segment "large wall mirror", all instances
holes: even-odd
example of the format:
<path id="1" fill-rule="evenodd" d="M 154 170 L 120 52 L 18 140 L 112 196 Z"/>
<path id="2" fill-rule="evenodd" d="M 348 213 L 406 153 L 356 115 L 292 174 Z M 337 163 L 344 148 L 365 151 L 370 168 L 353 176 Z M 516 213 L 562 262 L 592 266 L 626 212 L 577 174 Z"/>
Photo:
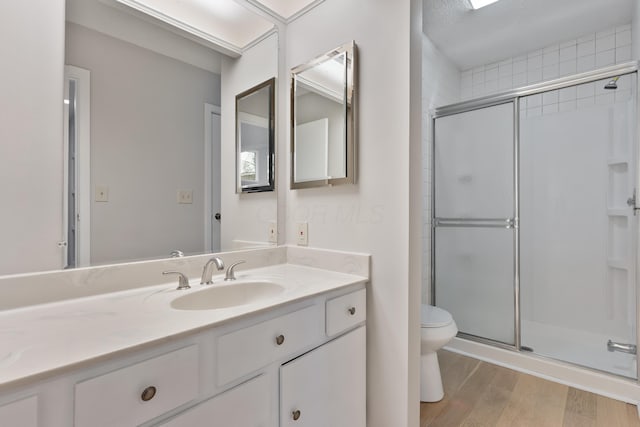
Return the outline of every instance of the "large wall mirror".
<path id="1" fill-rule="evenodd" d="M 273 191 L 275 186 L 275 134 L 274 130 L 275 116 L 275 77 L 235 96 L 236 98 L 236 165 L 237 171 L 236 180 L 237 184 L 236 189 L 237 193 L 246 192 L 256 192 Z"/>
<path id="2" fill-rule="evenodd" d="M 350 42 L 308 62 L 292 69 L 291 90 L 291 188 L 296 189 L 338 184 L 355 183 L 356 179 L 356 97 L 357 55 L 355 42 Z"/>
<path id="3" fill-rule="evenodd" d="M 202 44 L 99 0 L 66 0 L 65 64 L 67 85 L 64 99 L 66 138 L 65 152 L 50 162 L 65 162 L 65 194 L 54 194 L 65 207 L 67 235 L 61 237 L 60 248 L 61 260 L 57 267 L 41 266 L 35 260 L 27 271 L 6 264 L 0 274 L 26 273 L 34 271 L 109 264 L 138 260 L 166 258 L 179 253 L 189 255 L 270 245 L 267 222 L 277 220 L 275 197 L 254 197 L 249 208 L 235 193 L 234 136 L 223 137 L 228 122 L 235 123 L 232 107 L 235 95 L 244 88 L 277 74 L 277 32 L 263 39 L 238 59 L 227 57 Z M 17 241 L 6 248 L 12 251 L 23 251 L 21 257 L 30 258 L 29 248 L 35 243 Z M 259 57 L 268 64 L 246 62 L 254 49 L 261 49 Z M 239 68 L 252 70 L 252 74 L 235 72 Z M 252 228 L 258 219 L 263 221 L 257 230 Z M 235 66 L 241 58 L 245 65 Z"/>

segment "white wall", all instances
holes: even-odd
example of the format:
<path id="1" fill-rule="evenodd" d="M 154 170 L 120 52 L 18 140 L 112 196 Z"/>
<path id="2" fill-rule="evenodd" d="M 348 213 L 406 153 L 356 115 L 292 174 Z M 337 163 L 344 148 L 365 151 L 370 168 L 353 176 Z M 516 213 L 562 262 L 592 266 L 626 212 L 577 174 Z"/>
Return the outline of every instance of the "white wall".
<path id="1" fill-rule="evenodd" d="M 410 183 L 420 183 L 420 167 L 410 171 L 410 97 L 412 89 L 417 91 L 418 102 L 413 113 L 420 112 L 420 79 L 414 88 L 410 82 L 410 26 L 411 22 L 410 1 L 326 0 L 315 9 L 288 25 L 286 33 L 286 69 L 292 68 L 351 40 L 356 40 L 359 57 L 358 129 L 359 135 L 358 184 L 314 189 L 292 190 L 287 193 L 287 243 L 295 244 L 295 223 L 300 220 L 309 222 L 309 246 L 372 253 L 372 276 L 368 296 L 367 335 L 368 427 L 418 425 L 417 363 L 419 336 L 419 325 L 416 314 L 419 307 L 419 267 L 416 281 L 410 284 Z M 420 152 L 420 138 L 412 146 Z"/>
<path id="2" fill-rule="evenodd" d="M 63 112 L 64 0 L 36 0 L 27 2 L 1 2 L 0 7 L 0 55 L 2 62 L 0 73 L 0 112 L 0 192 L 4 199 L 0 206 L 0 233 L 3 242 L 0 246 L 0 274 L 56 269 L 62 266 L 62 253 L 56 244 L 62 240 L 62 184 Z"/>
<path id="3" fill-rule="evenodd" d="M 204 103 L 220 105 L 220 76 L 72 23 L 67 26 L 66 63 L 91 70 L 91 180 L 93 192 L 96 186 L 106 186 L 109 190 L 109 202 L 91 201 L 91 264 L 100 264 L 136 259 L 146 259 L 166 256 L 175 248 L 187 253 L 202 253 L 204 245 Z M 193 190 L 193 204 L 177 204 L 177 190 Z"/>
<path id="4" fill-rule="evenodd" d="M 431 231 L 431 163 L 432 125 L 429 112 L 436 107 L 453 103 L 458 101 L 460 97 L 460 72 L 457 68 L 431 41 L 427 36 L 423 34 L 422 41 L 422 127 L 423 131 L 422 136 L 422 171 L 423 193 L 421 209 L 423 213 L 422 224 L 423 243 L 422 248 L 423 255 L 422 262 L 422 303 L 429 303 L 430 293 Z"/>
<path id="5" fill-rule="evenodd" d="M 636 60 L 640 59 L 640 2 L 635 0 L 634 5 L 634 9 L 632 19 L 632 57 Z"/>
<path id="6" fill-rule="evenodd" d="M 221 106 L 222 112 L 222 147 L 221 182 L 222 248 L 238 247 L 235 241 L 266 243 L 268 239 L 268 223 L 277 221 L 277 208 L 276 191 L 269 192 L 236 194 L 235 113 L 235 98 L 237 94 L 278 75 L 278 34 L 274 33 L 248 50 L 238 59 L 223 57 L 222 64 L 221 84 L 222 88 Z M 276 185 L 285 185 L 277 182 Z"/>

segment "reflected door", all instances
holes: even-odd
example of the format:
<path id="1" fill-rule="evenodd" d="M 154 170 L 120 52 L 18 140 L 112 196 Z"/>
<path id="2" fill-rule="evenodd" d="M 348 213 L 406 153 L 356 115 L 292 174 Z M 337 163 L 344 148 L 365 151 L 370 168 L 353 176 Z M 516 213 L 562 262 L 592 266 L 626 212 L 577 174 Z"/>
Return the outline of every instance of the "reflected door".
<path id="1" fill-rule="evenodd" d="M 508 103 L 436 118 L 434 124 L 434 202 L 433 233 L 434 245 L 433 258 L 434 302 L 451 313 L 461 333 L 510 345 L 516 346 L 516 242 L 517 208 L 516 200 L 514 102 Z"/>

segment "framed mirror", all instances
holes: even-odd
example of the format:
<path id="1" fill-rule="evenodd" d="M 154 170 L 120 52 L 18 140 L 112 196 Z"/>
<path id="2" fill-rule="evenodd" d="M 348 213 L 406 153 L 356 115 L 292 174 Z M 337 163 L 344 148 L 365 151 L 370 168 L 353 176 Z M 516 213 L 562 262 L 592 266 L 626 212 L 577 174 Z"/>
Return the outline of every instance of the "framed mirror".
<path id="1" fill-rule="evenodd" d="M 292 69 L 291 88 L 291 189 L 297 189 L 330 185 L 356 183 L 356 95 L 357 55 L 355 42 L 352 41 L 308 62 Z"/>
<path id="2" fill-rule="evenodd" d="M 236 96 L 236 193 L 273 191 L 275 187 L 275 149 L 274 134 L 275 112 L 274 106 L 275 78 L 272 78 Z"/>

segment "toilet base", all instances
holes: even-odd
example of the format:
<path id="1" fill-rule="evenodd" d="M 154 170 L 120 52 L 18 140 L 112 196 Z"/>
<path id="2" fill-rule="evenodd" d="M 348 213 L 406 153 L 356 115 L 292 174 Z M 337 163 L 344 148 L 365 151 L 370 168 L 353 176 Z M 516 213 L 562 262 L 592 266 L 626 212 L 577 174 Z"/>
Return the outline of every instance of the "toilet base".
<path id="1" fill-rule="evenodd" d="M 437 352 L 430 353 L 421 355 L 421 395 L 420 400 L 423 402 L 438 402 L 444 397 L 444 393 L 437 354 Z"/>

